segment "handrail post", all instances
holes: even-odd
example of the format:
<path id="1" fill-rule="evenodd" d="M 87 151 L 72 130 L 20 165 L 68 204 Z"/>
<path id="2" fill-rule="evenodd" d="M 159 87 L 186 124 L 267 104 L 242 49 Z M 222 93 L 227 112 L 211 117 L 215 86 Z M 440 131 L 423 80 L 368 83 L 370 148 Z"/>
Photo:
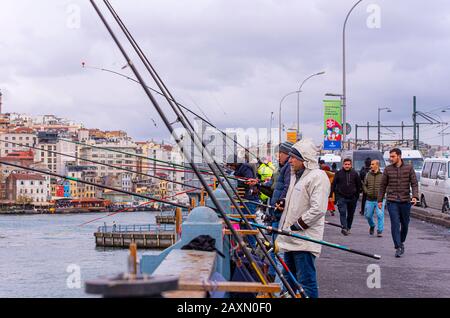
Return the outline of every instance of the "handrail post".
<path id="1" fill-rule="evenodd" d="M 181 232 L 182 216 L 182 211 L 180 207 L 177 207 L 175 210 L 175 222 L 176 220 L 175 229 L 178 240 L 181 236 Z"/>

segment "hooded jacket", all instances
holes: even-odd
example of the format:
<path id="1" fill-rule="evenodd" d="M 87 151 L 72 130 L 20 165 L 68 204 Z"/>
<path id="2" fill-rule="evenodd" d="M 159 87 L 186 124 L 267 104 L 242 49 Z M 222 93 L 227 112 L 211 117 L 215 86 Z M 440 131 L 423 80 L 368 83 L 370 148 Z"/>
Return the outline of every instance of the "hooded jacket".
<path id="1" fill-rule="evenodd" d="M 290 231 L 290 226 L 297 222 L 305 229 L 293 232 L 298 234 L 319 240 L 323 240 L 324 223 L 330 189 L 330 182 L 325 172 L 319 169 L 316 157 L 317 149 L 311 140 L 301 140 L 292 147 L 299 151 L 304 159 L 305 169 L 298 182 L 292 169 L 289 188 L 286 196 L 285 209 L 281 217 L 279 229 Z M 316 256 L 319 256 L 321 251 L 321 245 L 285 235 L 278 235 L 276 241 L 280 251 L 305 251 L 310 252 Z"/>

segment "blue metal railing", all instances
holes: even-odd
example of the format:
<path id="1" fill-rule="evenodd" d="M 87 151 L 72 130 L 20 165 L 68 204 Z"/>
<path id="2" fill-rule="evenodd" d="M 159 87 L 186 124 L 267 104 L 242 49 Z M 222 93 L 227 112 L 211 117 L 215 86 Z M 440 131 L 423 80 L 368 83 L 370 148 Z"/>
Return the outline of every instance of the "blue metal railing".
<path id="1" fill-rule="evenodd" d="M 125 225 L 99 226 L 97 231 L 104 233 L 129 233 L 150 232 L 173 231 L 175 231 L 175 225 L 171 224 L 152 224 L 138 225 Z"/>

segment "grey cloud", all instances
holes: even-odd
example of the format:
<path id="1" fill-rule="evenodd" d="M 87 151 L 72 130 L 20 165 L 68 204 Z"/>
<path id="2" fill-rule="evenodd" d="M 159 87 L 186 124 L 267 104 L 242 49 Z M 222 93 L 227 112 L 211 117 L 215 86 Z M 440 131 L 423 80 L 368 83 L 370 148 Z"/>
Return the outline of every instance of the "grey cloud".
<path id="1" fill-rule="evenodd" d="M 192 100 L 204 110 L 214 123 L 222 127 L 268 127 L 271 110 L 277 117 L 280 98 L 287 93 L 297 89 L 300 82 L 310 74 L 326 69 L 327 75 L 308 81 L 301 96 L 301 122 L 309 136 L 321 141 L 322 101 L 326 92 L 341 92 L 341 37 L 343 18 L 354 1 L 296 1 L 292 0 L 280 1 L 259 0 L 247 1 L 192 0 L 182 1 L 135 1 L 111 1 L 123 19 L 175 95 L 198 111 Z M 48 1 L 4 1 L 0 17 L 0 28 L 10 30 L 0 40 L 0 66 L 0 88 L 6 93 L 4 106 L 7 111 L 26 111 L 34 114 L 51 113 L 81 121 L 87 126 L 108 129 L 123 129 L 139 139 L 167 136 L 163 126 L 139 86 L 124 79 L 94 70 L 81 69 L 80 64 L 83 59 L 90 65 L 108 68 L 131 75 L 130 70 L 119 70 L 125 62 L 87 1 Z M 376 120 L 377 107 L 388 106 L 395 108 L 391 116 L 385 116 L 387 122 L 410 121 L 412 95 L 416 94 L 423 110 L 446 105 L 447 96 L 450 6 L 447 1 L 394 1 L 380 0 L 363 2 L 352 15 L 348 25 L 348 116 L 352 124 Z M 376 2 L 381 6 L 382 29 L 368 29 L 366 6 Z M 71 4 L 79 4 L 81 11 L 81 29 L 68 29 L 66 7 Z M 288 126 L 296 122 L 296 97 L 290 97 L 283 104 L 283 116 Z M 147 115 L 157 120 L 159 129 L 154 127 Z"/>

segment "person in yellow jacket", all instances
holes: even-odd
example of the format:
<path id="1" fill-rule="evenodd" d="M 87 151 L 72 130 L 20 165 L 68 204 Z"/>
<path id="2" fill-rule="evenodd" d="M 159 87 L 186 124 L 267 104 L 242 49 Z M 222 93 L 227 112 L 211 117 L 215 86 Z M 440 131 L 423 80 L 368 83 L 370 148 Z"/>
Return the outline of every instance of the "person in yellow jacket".
<path id="1" fill-rule="evenodd" d="M 276 169 L 272 162 L 268 159 L 259 166 L 257 170 L 257 174 L 262 184 L 267 182 L 271 180 L 274 173 Z M 269 198 L 270 197 L 260 192 L 260 198 L 262 202 L 266 202 Z"/>

